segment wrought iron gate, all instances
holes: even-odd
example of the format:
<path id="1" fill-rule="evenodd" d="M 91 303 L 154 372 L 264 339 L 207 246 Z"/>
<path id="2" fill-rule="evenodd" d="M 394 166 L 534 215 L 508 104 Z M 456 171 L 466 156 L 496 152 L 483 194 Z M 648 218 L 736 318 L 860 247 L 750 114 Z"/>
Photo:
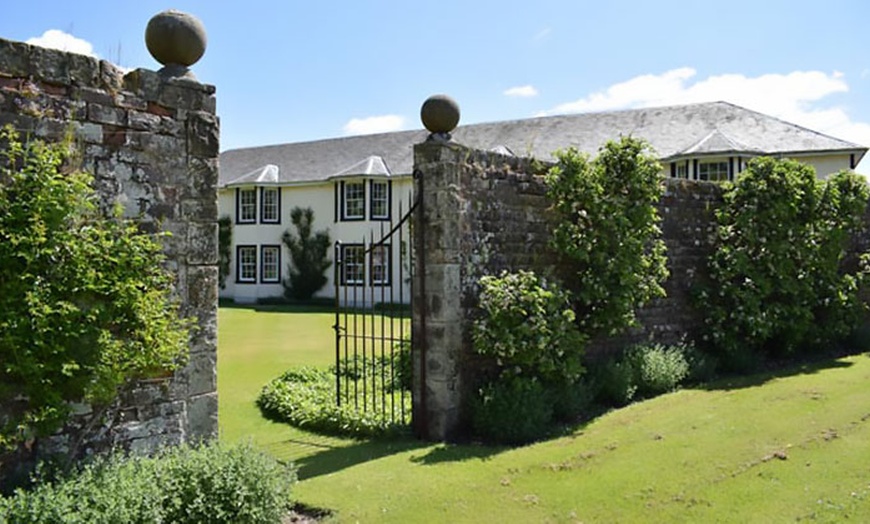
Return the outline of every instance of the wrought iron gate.
<path id="1" fill-rule="evenodd" d="M 357 242 L 335 242 L 335 309 L 335 394 L 337 405 L 377 416 L 385 425 L 404 425 L 411 421 L 411 303 L 414 261 L 411 217 L 417 206 L 417 201 L 405 213 L 399 203 L 399 221 L 381 222 L 377 237 L 374 230 Z"/>

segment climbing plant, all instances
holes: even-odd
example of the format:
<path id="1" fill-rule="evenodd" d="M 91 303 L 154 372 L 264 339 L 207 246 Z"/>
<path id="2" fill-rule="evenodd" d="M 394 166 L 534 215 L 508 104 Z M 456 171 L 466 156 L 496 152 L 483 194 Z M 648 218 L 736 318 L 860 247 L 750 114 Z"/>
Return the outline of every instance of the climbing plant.
<path id="1" fill-rule="evenodd" d="M 284 280 L 285 297 L 300 300 L 308 300 L 327 283 L 326 271 L 332 264 L 328 255 L 331 240 L 327 230 L 313 232 L 314 213 L 311 208 L 294 207 L 291 211 L 291 221 L 296 229 L 296 236 L 289 230 L 285 231 L 282 238 L 284 244 L 289 249 L 292 262 L 288 265 L 288 278 Z"/>
<path id="2" fill-rule="evenodd" d="M 219 285 L 221 289 L 225 288 L 227 278 L 230 272 L 232 244 L 232 219 L 226 215 L 219 218 L 218 223 L 219 228 L 218 233 L 219 265 Z"/>
<path id="3" fill-rule="evenodd" d="M 0 131 L 0 249 L 0 408 L 0 448 L 15 446 L 32 437 L 51 433 L 64 423 L 70 412 L 70 403 L 84 401 L 103 406 L 112 401 L 121 386 L 135 379 L 165 373 L 180 365 L 186 353 L 189 322 L 182 320 L 170 294 L 174 279 L 166 269 L 159 239 L 140 231 L 136 224 L 121 218 L 119 207 L 106 217 L 100 211 L 90 175 L 73 169 L 69 144 L 49 145 L 37 140 L 23 140 L 9 126 Z"/>
<path id="4" fill-rule="evenodd" d="M 635 311 L 652 298 L 664 296 L 662 284 L 667 277 L 665 246 L 661 238 L 660 219 L 656 206 L 664 191 L 661 167 L 646 142 L 630 137 L 623 137 L 619 140 L 607 142 L 593 161 L 573 148 L 555 153 L 559 161 L 549 171 L 545 179 L 554 208 L 561 218 L 552 235 L 551 245 L 569 261 L 574 278 L 568 284 L 573 293 L 578 325 L 585 336 L 590 337 L 600 334 L 613 335 L 636 322 Z"/>
<path id="5" fill-rule="evenodd" d="M 823 346 L 846 334 L 855 327 L 867 305 L 860 299 L 859 290 L 868 283 L 867 254 L 850 261 L 846 256 L 851 236 L 862 227 L 870 191 L 864 177 L 843 171 L 821 182 L 811 167 L 792 160 L 758 158 L 753 160 L 735 184 L 725 186 L 723 207 L 716 212 L 717 230 L 715 251 L 710 260 L 710 284 L 700 295 L 700 309 L 706 313 L 707 338 L 730 366 L 738 368 L 765 354 L 790 354 L 804 348 Z"/>

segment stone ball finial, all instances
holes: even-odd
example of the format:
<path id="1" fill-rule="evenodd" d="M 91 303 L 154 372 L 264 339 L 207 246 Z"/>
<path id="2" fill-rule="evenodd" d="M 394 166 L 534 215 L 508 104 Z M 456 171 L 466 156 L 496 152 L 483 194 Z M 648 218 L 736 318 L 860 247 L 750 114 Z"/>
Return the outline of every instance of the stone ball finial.
<path id="1" fill-rule="evenodd" d="M 145 33 L 146 46 L 153 57 L 165 67 L 159 72 L 165 76 L 194 78 L 187 68 L 199 60 L 205 52 L 207 41 L 205 29 L 200 20 L 190 14 L 171 9 L 159 13 L 150 19 L 147 25 Z"/>
<path id="2" fill-rule="evenodd" d="M 445 135 L 449 137 L 450 132 L 456 128 L 460 119 L 460 110 L 457 102 L 449 96 L 442 94 L 437 94 L 429 97 L 423 104 L 421 108 L 421 119 L 426 129 L 434 135 Z"/>

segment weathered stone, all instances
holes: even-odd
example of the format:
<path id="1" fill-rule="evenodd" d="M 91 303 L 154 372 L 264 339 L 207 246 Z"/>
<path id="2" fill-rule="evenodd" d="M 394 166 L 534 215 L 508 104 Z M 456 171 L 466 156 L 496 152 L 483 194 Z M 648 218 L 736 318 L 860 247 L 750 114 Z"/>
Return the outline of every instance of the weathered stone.
<path id="1" fill-rule="evenodd" d="M 187 431 L 188 439 L 192 441 L 213 439 L 217 437 L 218 419 L 217 421 L 218 405 L 218 400 L 217 393 L 209 393 L 211 394 L 202 395 L 191 399 L 188 405 L 187 422 Z"/>
<path id="2" fill-rule="evenodd" d="M 90 103 L 88 106 L 88 120 L 95 123 L 110 124 L 116 126 L 122 126 L 126 125 L 126 110 L 122 108 L 112 107 L 100 104 Z"/>
<path id="3" fill-rule="evenodd" d="M 205 29 L 200 20 L 189 14 L 174 10 L 168 10 L 160 13 L 151 18 L 146 28 L 145 36 L 147 49 L 157 61 L 164 65 L 175 64 L 183 66 L 190 66 L 199 60 L 205 51 L 207 40 Z"/>
<path id="4" fill-rule="evenodd" d="M 161 121 L 161 117 L 147 112 L 135 111 L 129 111 L 128 118 L 130 128 L 142 131 L 146 130 L 149 131 L 156 131 L 160 125 Z"/>
<path id="5" fill-rule="evenodd" d="M 157 446 L 217 436 L 216 370 L 217 320 L 217 189 L 218 120 L 214 115 L 214 87 L 185 80 L 162 81 L 157 73 L 140 69 L 123 77 L 119 68 L 105 61 L 0 39 L 0 125 L 10 123 L 20 130 L 50 140 L 62 139 L 70 130 L 75 135 L 83 169 L 92 173 L 102 209 L 107 212 L 117 203 L 123 204 L 126 216 L 138 218 L 142 231 L 172 233 L 162 238 L 167 268 L 176 274 L 174 293 L 184 314 L 197 320 L 190 341 L 190 364 L 171 377 L 142 381 L 136 388 L 125 393 L 94 426 L 86 421 L 98 412 L 85 405 L 76 406 L 75 415 L 64 430 L 33 447 L 43 453 L 58 450 L 65 453 L 85 428 L 90 428 L 79 453 L 99 452 L 113 447 L 147 453 Z M 13 470 L 4 463 L 3 473 Z"/>
<path id="6" fill-rule="evenodd" d="M 31 68 L 31 63 L 29 55 L 30 46 L 24 43 L 11 41 L 0 38 L 0 74 L 12 77 L 17 77 L 22 78 L 28 76 Z"/>
<path id="7" fill-rule="evenodd" d="M 216 265 L 218 261 L 217 254 L 218 230 L 218 225 L 212 222 L 203 224 L 197 223 L 191 223 L 188 232 L 187 245 L 189 250 L 187 260 L 190 265 Z"/>
<path id="8" fill-rule="evenodd" d="M 127 73 L 123 78 L 123 84 L 125 89 L 141 97 L 147 102 L 152 102 L 156 101 L 159 94 L 162 82 L 158 74 L 155 72 L 140 68 Z"/>
<path id="9" fill-rule="evenodd" d="M 188 384 L 188 395 L 192 397 L 205 394 L 212 393 L 216 390 L 217 381 L 216 364 L 216 355 L 211 352 L 199 352 L 191 355 L 186 370 L 190 377 Z"/>
<path id="10" fill-rule="evenodd" d="M 455 129 L 458 124 L 460 117 L 460 113 L 459 106 L 456 101 L 447 95 L 440 94 L 431 96 L 424 102 L 421 108 L 421 119 L 427 130 L 434 134 L 448 134 Z"/>

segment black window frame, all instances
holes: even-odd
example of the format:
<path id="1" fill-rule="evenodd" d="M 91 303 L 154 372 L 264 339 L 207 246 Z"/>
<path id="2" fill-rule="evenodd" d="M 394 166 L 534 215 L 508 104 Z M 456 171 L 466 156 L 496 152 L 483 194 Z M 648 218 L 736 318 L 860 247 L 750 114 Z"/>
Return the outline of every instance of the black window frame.
<path id="1" fill-rule="evenodd" d="M 392 180 L 381 180 L 371 179 L 369 182 L 369 216 L 372 221 L 387 221 L 391 220 L 392 202 Z M 385 207 L 386 213 L 383 215 L 377 215 L 375 212 L 375 184 L 383 185 L 385 188 Z"/>
<path id="2" fill-rule="evenodd" d="M 369 280 L 372 287 L 390 287 L 392 284 L 392 266 L 393 260 L 392 245 L 389 243 L 384 243 L 382 244 L 376 244 L 371 247 L 369 251 L 369 262 L 368 266 L 369 272 Z M 384 271 L 385 280 L 379 281 L 375 281 L 375 250 L 380 248 L 383 249 L 385 253 L 385 273 Z"/>
<path id="3" fill-rule="evenodd" d="M 366 210 L 367 193 L 365 180 L 354 180 L 352 181 L 341 181 L 340 184 L 339 194 L 340 198 L 340 211 L 338 214 L 341 220 L 350 222 L 357 221 L 366 221 Z M 362 198 L 361 215 L 359 216 L 350 216 L 348 213 L 348 205 L 347 192 L 350 185 L 359 185 L 362 189 Z"/>
<path id="4" fill-rule="evenodd" d="M 366 253 L 365 244 L 359 243 L 340 244 L 341 269 L 340 274 L 340 285 L 345 286 L 356 286 L 360 287 L 365 286 L 366 280 Z M 348 281 L 348 275 L 349 261 L 348 250 L 359 250 L 360 256 L 360 260 L 358 264 L 361 268 L 361 279 L 358 281 Z"/>
<path id="5" fill-rule="evenodd" d="M 260 187 L 260 223 L 265 224 L 281 224 L 281 191 L 280 187 Z M 275 209 L 275 219 L 266 219 L 266 200 L 265 196 L 267 191 L 274 191 L 276 196 Z"/>
<path id="6" fill-rule="evenodd" d="M 728 160 L 712 160 L 710 161 L 699 161 L 697 168 L 697 180 L 715 182 L 720 182 L 729 181 L 733 179 Z M 702 168 L 706 166 L 710 166 L 712 165 L 718 165 L 717 170 L 717 175 L 721 175 L 723 171 L 721 168 L 724 166 L 724 171 L 725 178 L 716 178 L 715 180 L 711 180 L 709 170 L 704 176 L 707 178 L 702 178 Z"/>
<path id="7" fill-rule="evenodd" d="M 255 187 L 240 187 L 236 189 L 236 224 L 256 224 L 257 222 L 258 209 L 257 190 Z M 242 198 L 243 193 L 253 193 L 253 218 L 249 219 L 243 219 L 242 215 L 243 205 Z"/>
<path id="8" fill-rule="evenodd" d="M 265 284 L 274 284 L 281 283 L 281 258 L 282 260 L 281 246 L 274 244 L 265 244 L 260 246 L 260 250 L 259 269 L 260 269 L 259 282 Z M 275 279 L 267 279 L 265 275 L 266 273 L 266 256 L 265 254 L 267 250 L 274 250 L 277 254 L 275 263 L 276 275 Z"/>
<path id="9" fill-rule="evenodd" d="M 257 282 L 259 265 L 258 252 L 258 245 L 246 244 L 244 245 L 236 245 L 236 284 L 256 284 Z M 242 252 L 250 249 L 253 253 L 254 258 L 253 267 L 254 273 L 253 278 L 243 278 L 243 261 Z"/>

